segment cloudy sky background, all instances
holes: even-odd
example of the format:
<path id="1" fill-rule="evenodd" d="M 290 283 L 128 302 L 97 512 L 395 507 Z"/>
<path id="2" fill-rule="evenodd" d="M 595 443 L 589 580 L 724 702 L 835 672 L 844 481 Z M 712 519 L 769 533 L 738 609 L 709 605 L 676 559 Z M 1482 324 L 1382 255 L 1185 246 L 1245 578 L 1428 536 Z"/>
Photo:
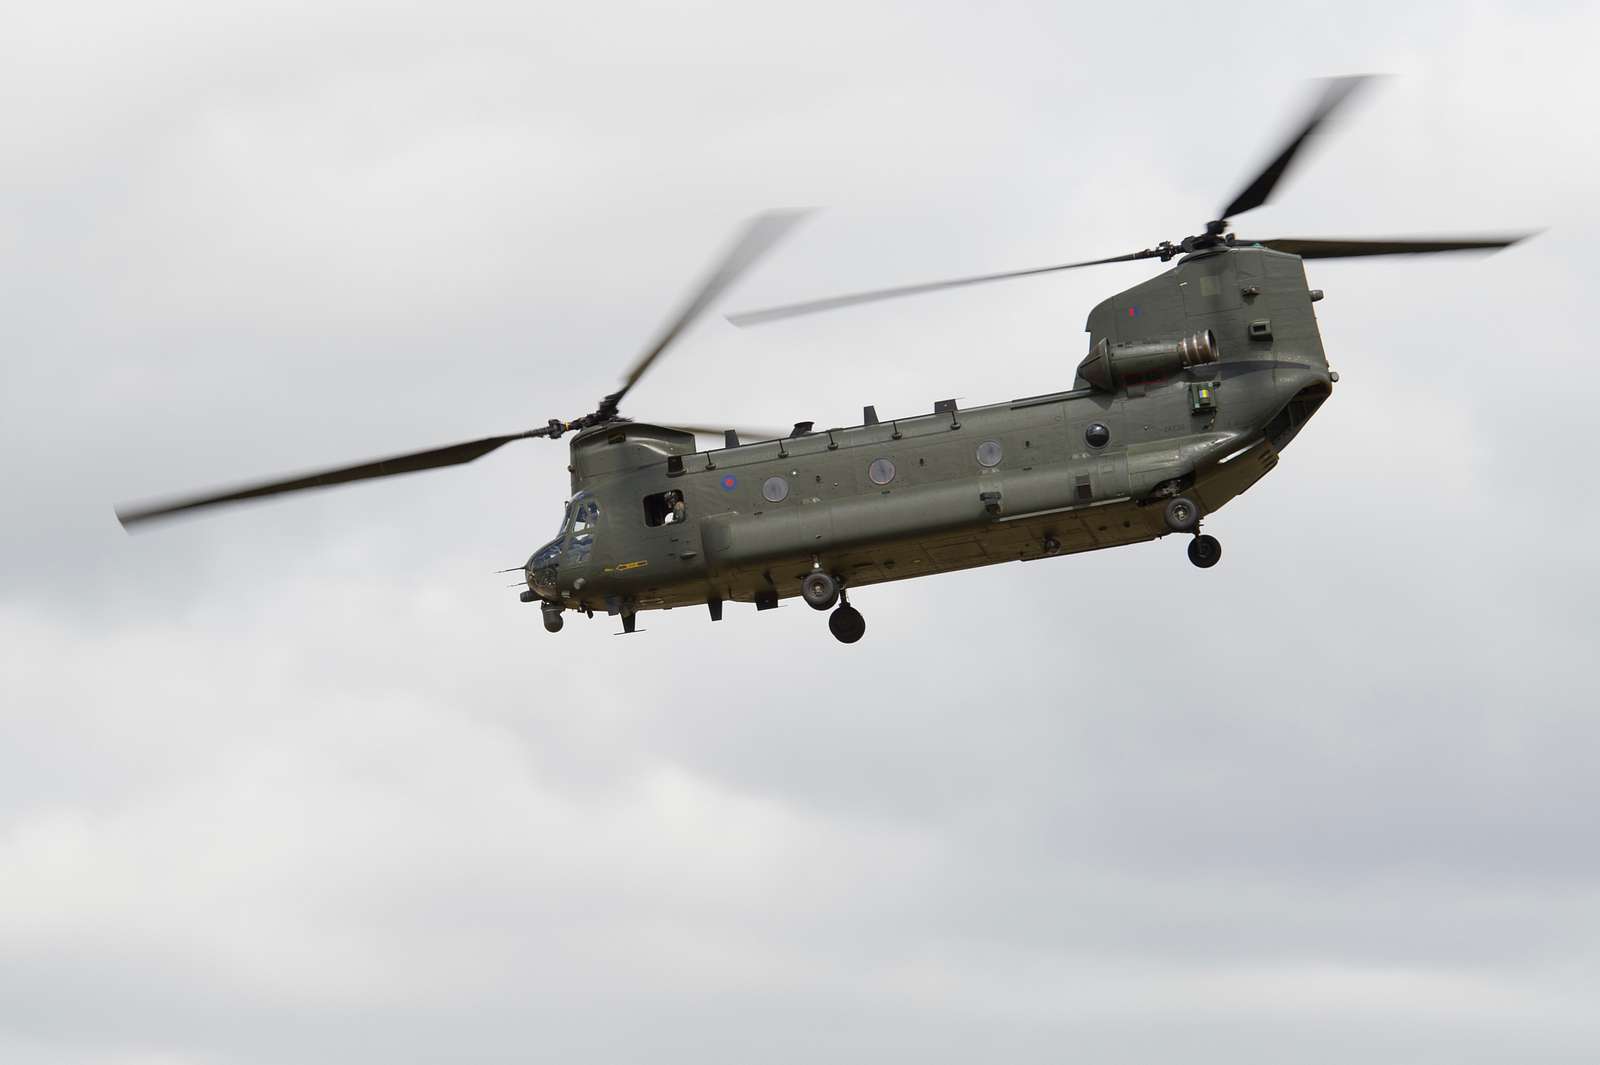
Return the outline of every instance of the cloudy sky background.
<path id="1" fill-rule="evenodd" d="M 1592 1061 L 1600 1050 L 1600 879 L 1593 454 L 1596 134 L 1593 5 L 1232 4 L 1071 12 L 1061 4 L 502 5 L 63 3 L 12 10 L 0 54 L 0 741 L 0 1060 L 28 1065 L 260 1065 L 363 1062 L 1052 1061 Z M 1227 550 L 1217 570 L 1194 571 L 1177 541 L 864 590 L 867 638 L 843 648 L 809 609 L 649 615 L 635 640 L 600 618 L 549 637 L 501 575 L 552 533 L 566 492 L 565 447 L 532 441 L 468 466 L 123 534 L 113 503 L 515 429 L 591 409 L 743 218 L 769 205 L 823 206 L 720 309 L 1116 253 L 1189 234 L 1235 192 L 1307 101 L 1309 76 L 1366 71 L 1395 75 L 1359 101 L 1242 233 L 1271 236 L 1548 230 L 1500 256 L 1312 264 L 1337 393 L 1268 479 L 1207 524 Z M 1082 352 L 1088 307 L 1151 272 L 1132 263 L 738 331 L 712 315 L 629 398 L 634 416 L 783 424 L 1005 399 L 1064 386 Z"/>

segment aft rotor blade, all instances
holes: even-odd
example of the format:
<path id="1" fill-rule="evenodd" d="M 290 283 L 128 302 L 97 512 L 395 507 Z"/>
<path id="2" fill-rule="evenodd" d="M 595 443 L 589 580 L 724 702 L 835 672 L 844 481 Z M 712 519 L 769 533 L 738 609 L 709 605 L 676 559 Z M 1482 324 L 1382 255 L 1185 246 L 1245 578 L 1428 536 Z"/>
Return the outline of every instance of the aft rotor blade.
<path id="1" fill-rule="evenodd" d="M 551 428 L 541 428 L 520 433 L 489 437 L 428 450 L 403 454 L 364 463 L 248 485 L 214 493 L 127 508 L 118 508 L 117 517 L 125 529 L 132 529 L 149 521 L 220 505 L 363 480 L 375 479 L 468 463 L 514 440 L 551 435 Z"/>
<path id="2" fill-rule="evenodd" d="M 767 211 L 750 220 L 735 241 L 654 342 L 628 371 L 621 388 L 609 398 L 616 404 L 660 356 L 717 297 L 764 254 L 808 212 L 800 210 Z"/>
<path id="3" fill-rule="evenodd" d="M 948 280 L 895 287 L 832 297 L 727 315 L 728 320 L 737 326 L 744 327 L 776 320 L 871 302 L 1008 279 L 1038 275 L 1096 265 L 1154 257 L 1157 252 L 1147 249 L 1142 251 L 1108 258 Z"/>
<path id="4" fill-rule="evenodd" d="M 1272 249 L 1296 255 L 1304 259 L 1317 259 L 1469 251 L 1492 251 L 1511 246 L 1535 234 L 1524 233 L 1515 235 L 1458 239 L 1414 239 L 1410 238 L 1364 239 L 1280 238 L 1262 241 L 1235 240 L 1235 245 L 1259 244 Z"/>
<path id="5" fill-rule="evenodd" d="M 1328 79 L 1323 94 L 1307 119 L 1277 155 L 1235 198 L 1219 215 L 1219 219 L 1228 219 L 1265 203 L 1307 140 L 1312 137 L 1333 112 L 1341 106 L 1355 90 L 1372 79 L 1370 74 Z"/>

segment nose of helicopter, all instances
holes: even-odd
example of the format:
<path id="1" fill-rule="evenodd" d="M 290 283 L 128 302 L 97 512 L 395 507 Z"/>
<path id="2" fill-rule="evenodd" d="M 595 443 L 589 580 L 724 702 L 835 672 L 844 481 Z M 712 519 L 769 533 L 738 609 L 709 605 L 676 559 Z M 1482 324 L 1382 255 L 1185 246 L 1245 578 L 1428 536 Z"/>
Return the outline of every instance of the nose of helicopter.
<path id="1" fill-rule="evenodd" d="M 548 543 L 536 551 L 529 559 L 525 566 L 525 577 L 530 591 L 542 599 L 553 600 L 558 598 L 557 585 L 558 562 L 563 540 L 559 538 Z"/>

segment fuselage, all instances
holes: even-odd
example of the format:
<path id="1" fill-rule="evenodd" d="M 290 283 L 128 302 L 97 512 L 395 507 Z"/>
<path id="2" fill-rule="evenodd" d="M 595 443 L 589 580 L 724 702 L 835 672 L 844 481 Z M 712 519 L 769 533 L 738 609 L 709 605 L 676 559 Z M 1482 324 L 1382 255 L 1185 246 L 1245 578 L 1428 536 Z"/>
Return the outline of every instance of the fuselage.
<path id="1" fill-rule="evenodd" d="M 530 558 L 525 576 L 531 593 L 552 606 L 627 614 L 646 609 L 737 601 L 767 606 L 799 593 L 801 579 L 819 567 L 851 587 L 1007 561 L 1028 560 L 1148 540 L 1168 533 L 1160 505 L 1180 492 L 1209 514 L 1251 485 L 1274 466 L 1279 452 L 1330 393 L 1332 384 L 1301 262 L 1297 257 L 1250 246 L 1202 253 L 1097 305 L 1088 318 L 1092 354 L 1069 390 L 961 410 L 952 402 L 910 416 L 874 419 L 869 408 L 860 424 L 700 451 L 692 435 L 668 428 L 622 421 L 585 430 L 571 440 L 573 494 L 559 535 Z M 1105 360 L 1208 331 L 1216 339 L 1214 362 L 1107 375 Z"/>

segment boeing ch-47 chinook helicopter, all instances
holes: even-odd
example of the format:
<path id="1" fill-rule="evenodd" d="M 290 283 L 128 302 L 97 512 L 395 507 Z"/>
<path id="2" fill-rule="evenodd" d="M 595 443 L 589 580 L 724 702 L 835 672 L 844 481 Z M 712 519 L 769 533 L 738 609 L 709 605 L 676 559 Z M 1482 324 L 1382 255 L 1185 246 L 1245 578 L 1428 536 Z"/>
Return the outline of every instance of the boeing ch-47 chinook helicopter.
<path id="1" fill-rule="evenodd" d="M 1109 258 L 862 293 L 729 317 L 742 325 L 874 300 L 1107 263 L 1154 258 L 1177 266 L 1101 302 L 1088 314 L 1089 349 L 1067 390 L 973 408 L 942 401 L 927 413 L 884 419 L 869 405 L 858 425 L 816 431 L 809 422 L 750 441 L 727 429 L 720 448 L 700 449 L 695 429 L 635 422 L 619 415 L 620 402 L 677 337 L 797 219 L 791 212 L 756 218 L 662 334 L 593 413 L 531 429 L 213 494 L 118 511 L 124 526 L 223 503 L 467 463 L 515 440 L 570 435 L 571 495 L 560 531 L 525 563 L 523 602 L 540 603 L 546 629 L 561 630 L 566 610 L 619 615 L 625 632 L 635 632 L 638 611 L 704 604 L 716 621 L 730 599 L 768 610 L 794 594 L 830 616 L 829 629 L 843 643 L 860 640 L 866 623 L 847 597 L 858 586 L 1013 560 L 1031 560 L 1185 534 L 1192 564 L 1208 569 L 1221 559 L 1218 540 L 1200 532 L 1200 521 L 1259 480 L 1330 394 L 1337 379 L 1324 355 L 1303 264 L 1306 259 L 1497 249 L 1523 239 L 1241 239 L 1228 232 L 1229 220 L 1265 202 L 1305 142 L 1363 79 L 1333 79 L 1309 117 L 1272 161 L 1196 236 Z"/>

